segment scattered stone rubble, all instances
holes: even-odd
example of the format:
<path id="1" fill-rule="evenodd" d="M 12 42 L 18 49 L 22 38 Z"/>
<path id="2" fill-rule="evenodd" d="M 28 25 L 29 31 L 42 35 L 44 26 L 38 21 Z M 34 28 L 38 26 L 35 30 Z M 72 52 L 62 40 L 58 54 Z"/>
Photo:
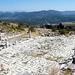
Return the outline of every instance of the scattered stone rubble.
<path id="1" fill-rule="evenodd" d="M 61 65 L 61 70 L 64 71 L 69 70 L 71 73 L 71 75 L 75 75 L 75 48 L 73 49 L 74 51 L 74 55 L 69 58 L 65 60 L 63 60 L 65 61 L 58 64 Z"/>
<path id="2" fill-rule="evenodd" d="M 37 75 L 44 74 L 49 75 L 49 74 L 53 75 L 52 72 L 53 72 L 53 70 L 56 75 L 60 75 L 60 69 L 63 69 L 64 66 L 67 70 L 68 69 L 67 65 L 69 64 L 67 63 L 72 63 L 73 59 L 72 57 L 73 53 L 74 52 L 70 49 L 73 49 L 75 45 L 75 36 L 58 36 L 44 37 L 38 36 L 40 37 L 31 38 L 27 38 L 29 39 L 24 38 L 18 41 L 17 41 L 15 45 L 8 46 L 8 47 L 0 51 L 0 64 L 4 64 L 2 65 L 4 66 L 0 67 L 1 72 L 0 73 L 0 74 L 7 75 L 24 75 L 33 74 L 31 75 L 39 74 Z M 5 69 L 2 70 L 2 67 Z M 13 41 L 9 42 L 12 43 L 12 42 Z M 65 61 L 63 62 L 60 61 Z M 4 73 L 6 72 L 7 74 Z M 68 60 L 65 60 L 66 59 Z"/>

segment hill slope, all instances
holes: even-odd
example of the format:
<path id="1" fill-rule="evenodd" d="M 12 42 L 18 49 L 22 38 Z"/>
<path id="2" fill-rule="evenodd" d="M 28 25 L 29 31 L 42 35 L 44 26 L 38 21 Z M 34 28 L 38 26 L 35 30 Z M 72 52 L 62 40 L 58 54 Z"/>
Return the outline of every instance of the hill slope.
<path id="1" fill-rule="evenodd" d="M 42 24 L 47 21 L 47 22 L 54 23 L 64 22 L 71 21 L 75 21 L 75 12 L 74 14 L 75 11 L 66 11 L 62 12 L 53 10 L 47 10 L 49 11 L 44 11 L 30 12 L 13 12 L 15 13 L 7 12 L 0 12 L 0 18 L 1 20 L 5 20 L 17 22 L 25 23 L 33 25 L 38 24 Z"/>

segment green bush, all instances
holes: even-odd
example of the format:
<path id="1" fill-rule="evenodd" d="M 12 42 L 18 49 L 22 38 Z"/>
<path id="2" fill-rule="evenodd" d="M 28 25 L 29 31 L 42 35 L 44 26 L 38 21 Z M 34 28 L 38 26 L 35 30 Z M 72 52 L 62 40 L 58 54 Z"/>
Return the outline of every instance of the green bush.
<path id="1" fill-rule="evenodd" d="M 18 27 L 15 27 L 19 30 L 24 30 L 25 27 L 24 24 L 20 23 L 19 22 Z"/>
<path id="2" fill-rule="evenodd" d="M 15 30 L 17 28 L 12 25 L 11 28 L 13 30 Z"/>
<path id="3" fill-rule="evenodd" d="M 63 34 L 65 35 L 70 32 L 65 29 L 61 29 L 60 32 L 60 34 Z"/>
<path id="4" fill-rule="evenodd" d="M 10 23 L 8 22 L 4 22 L 3 25 L 10 25 Z"/>
<path id="5" fill-rule="evenodd" d="M 35 32 L 35 27 L 34 26 L 30 26 L 28 30 L 28 32 L 31 31 L 31 32 Z"/>
<path id="6" fill-rule="evenodd" d="M 1 24 L 2 22 L 2 20 L 0 20 Z"/>
<path id="7" fill-rule="evenodd" d="M 52 32 L 55 32 L 57 29 L 56 28 L 52 28 Z"/>

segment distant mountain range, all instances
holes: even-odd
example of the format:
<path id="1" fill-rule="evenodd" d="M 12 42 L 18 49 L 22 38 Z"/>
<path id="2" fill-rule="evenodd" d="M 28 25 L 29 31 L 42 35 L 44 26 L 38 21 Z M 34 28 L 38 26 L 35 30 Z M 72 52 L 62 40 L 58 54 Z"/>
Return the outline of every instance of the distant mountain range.
<path id="1" fill-rule="evenodd" d="M 75 11 L 66 11 L 60 12 L 62 11 L 48 10 L 49 11 L 42 10 L 44 11 L 30 12 L 12 12 L 14 13 L 10 12 L 0 12 L 0 20 L 4 20 L 16 22 L 24 23 L 34 25 L 42 24 L 46 22 L 46 21 L 50 23 L 56 23 L 65 22 L 69 21 L 67 22 L 75 21 Z"/>

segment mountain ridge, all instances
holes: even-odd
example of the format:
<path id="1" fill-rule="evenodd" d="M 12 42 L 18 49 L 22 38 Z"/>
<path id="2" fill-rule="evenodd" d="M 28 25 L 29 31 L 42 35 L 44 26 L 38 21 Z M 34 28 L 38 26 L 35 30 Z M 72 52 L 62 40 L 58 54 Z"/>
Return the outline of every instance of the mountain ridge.
<path id="1" fill-rule="evenodd" d="M 42 24 L 47 21 L 47 22 L 52 23 L 66 22 L 69 21 L 75 21 L 75 11 L 59 11 L 53 10 L 49 10 L 45 11 L 47 10 L 42 10 L 42 11 L 28 12 L 2 12 L 1 10 L 0 15 L 0 20 L 6 20 L 15 22 L 19 22 L 28 24 L 33 25 Z"/>

